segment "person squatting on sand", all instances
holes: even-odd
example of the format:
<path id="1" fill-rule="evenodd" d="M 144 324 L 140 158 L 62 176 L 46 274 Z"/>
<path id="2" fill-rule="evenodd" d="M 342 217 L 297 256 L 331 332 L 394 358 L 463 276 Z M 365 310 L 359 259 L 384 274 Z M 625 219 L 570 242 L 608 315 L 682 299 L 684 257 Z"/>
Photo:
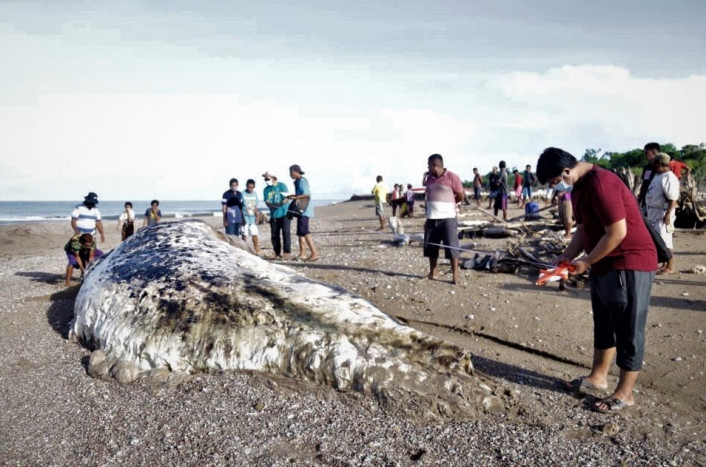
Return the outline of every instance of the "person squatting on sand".
<path id="1" fill-rule="evenodd" d="M 379 174 L 376 178 L 376 183 L 372 188 L 371 192 L 374 196 L 375 206 L 375 214 L 378 218 L 381 226 L 376 230 L 381 231 L 385 230 L 384 229 L 384 214 L 385 206 L 387 195 L 387 188 L 383 181 L 383 177 Z"/>
<path id="2" fill-rule="evenodd" d="M 150 206 L 145 212 L 143 223 L 143 227 L 148 226 L 154 225 L 160 222 L 162 217 L 161 209 L 160 211 L 159 206 L 159 201 L 155 199 L 151 201 Z"/>
<path id="3" fill-rule="evenodd" d="M 66 269 L 65 283 L 66 287 L 70 286 L 74 268 L 79 268 L 81 272 L 81 279 L 83 279 L 85 269 L 94 259 L 103 255 L 102 251 L 97 248 L 93 236 L 89 233 L 75 233 L 64 246 L 64 248 L 68 261 Z"/>
<path id="4" fill-rule="evenodd" d="M 75 234 L 84 233 L 88 233 L 94 235 L 97 229 L 102 243 L 105 239 L 100 210 L 96 207 L 99 203 L 97 194 L 93 192 L 89 192 L 84 198 L 84 202 L 74 208 L 71 214 L 71 227 Z"/>
<path id="5" fill-rule="evenodd" d="M 648 220 L 664 241 L 669 250 L 673 255 L 673 238 L 675 211 L 680 194 L 680 181 L 670 168 L 670 155 L 663 153 L 658 153 L 652 160 L 654 174 L 645 194 L 645 203 Z M 673 256 L 661 267 L 660 274 L 670 274 L 675 273 Z"/>
<path id="6" fill-rule="evenodd" d="M 290 230 L 291 220 L 287 213 L 290 202 L 285 198 L 288 191 L 286 184 L 279 182 L 276 176 L 266 172 L 261 175 L 267 185 L 263 191 L 263 196 L 265 203 L 270 211 L 270 219 L 271 241 L 274 253 L 269 259 L 290 259 L 291 251 L 291 235 Z"/>
<path id="7" fill-rule="evenodd" d="M 238 191 L 238 180 L 235 178 L 231 178 L 229 182 L 230 189 L 224 192 L 222 196 L 222 202 L 223 224 L 226 234 L 231 235 L 240 235 L 240 230 L 243 218 L 242 217 L 242 212 L 243 200 L 241 192 Z"/>
<path id="8" fill-rule="evenodd" d="M 121 240 L 123 241 L 134 233 L 134 227 L 135 215 L 133 210 L 133 206 L 131 202 L 126 202 L 124 205 L 124 212 L 120 214 L 117 225 L 116 230 L 121 230 Z"/>
<path id="9" fill-rule="evenodd" d="M 590 268 L 591 293 L 594 327 L 594 353 L 591 373 L 564 384 L 567 390 L 577 391 L 583 388 L 605 390 L 608 386 L 608 372 L 614 357 L 621 372 L 617 386 L 611 395 L 594 403 L 594 410 L 605 413 L 620 410 L 634 405 L 633 390 L 643 363 L 645 326 L 651 289 L 657 267 L 656 249 L 641 215 L 635 197 L 616 174 L 589 163 L 579 162 L 572 154 L 557 148 L 548 148 L 540 155 L 537 165 L 537 176 L 541 184 L 560 185 L 571 191 L 577 228 L 572 240 L 555 262 L 571 262 L 576 268 L 572 275 L 582 274 Z M 585 255 L 575 259 L 583 251 Z"/>
<path id="10" fill-rule="evenodd" d="M 428 275 L 428 279 L 435 279 L 438 269 L 439 243 L 451 248 L 445 248 L 445 258 L 450 259 L 454 285 L 459 283 L 459 258 L 456 205 L 464 199 L 465 194 L 461 180 L 456 174 L 444 168 L 442 155 L 434 154 L 428 157 L 428 171 L 424 173 L 422 184 L 426 189 L 426 218 L 424 230 L 424 256 L 429 258 L 430 271 Z"/>
<path id="11" fill-rule="evenodd" d="M 253 247 L 257 256 L 261 253 L 259 245 L 257 221 L 259 213 L 257 208 L 258 198 L 257 194 L 255 191 L 255 181 L 252 179 L 248 179 L 246 183 L 246 190 L 242 192 L 243 204 L 243 216 L 244 222 L 242 228 L 242 237 L 245 242 L 248 236 L 252 238 Z"/>
<path id="12" fill-rule="evenodd" d="M 307 206 L 302 211 L 301 215 L 297 218 L 297 229 L 296 233 L 298 237 L 299 249 L 298 259 L 313 261 L 317 261 L 319 258 L 314 242 L 309 229 L 309 224 L 310 218 L 314 216 L 313 204 L 311 202 L 311 190 L 307 179 L 303 177 L 304 172 L 298 164 L 290 166 L 290 177 L 294 180 L 295 194 L 286 196 L 291 200 L 296 200 L 300 207 Z M 307 245 L 311 254 L 307 257 L 306 255 L 306 247 Z"/>

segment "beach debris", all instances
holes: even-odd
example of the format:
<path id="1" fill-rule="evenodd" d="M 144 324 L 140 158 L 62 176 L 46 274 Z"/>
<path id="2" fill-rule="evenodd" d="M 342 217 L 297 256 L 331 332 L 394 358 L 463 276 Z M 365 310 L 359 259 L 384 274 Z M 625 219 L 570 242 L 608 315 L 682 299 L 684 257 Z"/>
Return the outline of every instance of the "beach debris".
<path id="1" fill-rule="evenodd" d="M 695 266 L 688 272 L 695 274 L 701 274 L 706 273 L 706 266 L 700 264 Z"/>
<path id="2" fill-rule="evenodd" d="M 470 354 L 467 350 L 399 323 L 366 301 L 340 288 L 313 281 L 289 268 L 269 262 L 242 249 L 233 240 L 200 221 L 190 220 L 164 223 L 140 230 L 90 267 L 75 302 L 72 336 L 93 351 L 88 373 L 98 378 L 111 378 L 126 384 L 143 377 L 149 382 L 156 373 L 163 382 L 166 372 L 179 375 L 230 370 L 257 370 L 331 386 L 337 389 L 370 393 L 395 411 L 413 410 L 416 416 L 421 412 L 432 418 L 445 416 L 437 409 L 441 402 L 454 417 L 474 415 L 506 405 L 494 382 L 474 373 Z"/>

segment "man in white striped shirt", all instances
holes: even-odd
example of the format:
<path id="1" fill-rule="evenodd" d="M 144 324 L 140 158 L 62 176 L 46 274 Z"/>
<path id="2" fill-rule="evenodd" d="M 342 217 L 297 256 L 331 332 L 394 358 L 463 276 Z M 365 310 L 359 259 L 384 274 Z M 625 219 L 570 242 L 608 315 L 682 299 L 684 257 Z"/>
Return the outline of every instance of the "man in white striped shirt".
<path id="1" fill-rule="evenodd" d="M 105 239 L 100 212 L 96 206 L 98 203 L 98 198 L 97 194 L 93 192 L 89 192 L 84 198 L 84 202 L 76 206 L 71 215 L 71 227 L 76 234 L 88 233 L 94 235 L 96 230 L 99 231 L 101 242 L 105 242 Z"/>

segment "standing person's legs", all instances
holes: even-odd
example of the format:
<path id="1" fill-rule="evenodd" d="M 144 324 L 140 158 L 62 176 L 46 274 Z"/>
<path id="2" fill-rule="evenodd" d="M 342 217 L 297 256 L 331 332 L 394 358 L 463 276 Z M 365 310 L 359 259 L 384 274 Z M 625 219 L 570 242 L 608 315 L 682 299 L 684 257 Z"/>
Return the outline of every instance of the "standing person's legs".
<path id="1" fill-rule="evenodd" d="M 271 217 L 269 222 L 271 231 L 271 240 L 273 251 L 273 257 L 280 257 L 281 251 L 280 233 L 281 226 L 278 218 Z"/>
<path id="2" fill-rule="evenodd" d="M 378 230 L 383 231 L 384 229 L 384 205 L 382 201 L 377 203 L 376 204 L 376 214 L 379 218 L 380 226 Z M 393 215 L 394 213 L 394 202 L 393 204 Z"/>
<path id="3" fill-rule="evenodd" d="M 617 387 L 611 396 L 603 401 L 596 403 L 596 409 L 602 411 L 610 410 L 616 399 L 627 407 L 634 404 L 633 390 L 643 363 L 645 344 L 645 329 L 652 284 L 654 280 L 654 272 L 650 272 L 626 270 L 619 272 L 620 283 L 624 288 L 626 296 L 626 302 L 623 307 L 618 307 L 611 310 L 612 318 L 615 324 L 617 347 L 616 363 L 620 370 L 620 376 Z"/>
<path id="4" fill-rule="evenodd" d="M 441 236 L 438 233 L 437 224 L 439 220 L 427 219 L 424 226 L 424 237 L 423 252 L 424 256 L 429 258 L 429 273 L 427 277 L 430 280 L 435 278 L 438 270 L 438 264 L 439 244 L 441 240 Z"/>
<path id="5" fill-rule="evenodd" d="M 285 216 L 277 220 L 279 225 L 281 226 L 282 237 L 283 259 L 289 259 L 291 252 L 291 218 Z"/>
<path id="6" fill-rule="evenodd" d="M 460 253 L 458 249 L 459 243 L 458 244 L 457 222 L 456 218 L 451 218 L 447 219 L 444 219 L 442 225 L 442 243 L 452 248 L 445 248 L 445 257 L 450 260 L 451 265 L 452 279 L 454 284 L 460 284 L 459 267 L 459 261 Z"/>
<path id="7" fill-rule="evenodd" d="M 67 257 L 68 263 L 66 269 L 65 280 L 65 284 L 67 287 L 70 286 L 74 267 L 78 267 L 75 257 L 72 253 L 65 252 Z"/>
<path id="8" fill-rule="evenodd" d="M 306 259 L 310 261 L 314 261 L 318 259 L 318 253 L 314 244 L 313 239 L 310 234 L 309 225 L 310 217 L 302 216 L 298 219 L 297 226 L 297 234 L 299 238 L 299 243 L 300 247 L 299 256 L 300 259 Z M 307 258 L 305 252 L 305 246 L 309 246 L 310 254 Z"/>

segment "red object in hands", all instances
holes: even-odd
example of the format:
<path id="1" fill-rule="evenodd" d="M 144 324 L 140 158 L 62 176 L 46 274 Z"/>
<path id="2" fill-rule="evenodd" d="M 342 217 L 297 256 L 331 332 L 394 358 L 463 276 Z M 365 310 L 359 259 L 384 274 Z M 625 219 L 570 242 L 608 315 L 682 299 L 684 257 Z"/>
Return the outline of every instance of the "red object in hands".
<path id="1" fill-rule="evenodd" d="M 539 276 L 536 282 L 536 285 L 541 286 L 545 285 L 548 282 L 553 282 L 568 279 L 569 273 L 575 271 L 575 266 L 568 262 L 563 262 L 553 268 L 547 269 L 541 269 L 539 272 Z"/>

